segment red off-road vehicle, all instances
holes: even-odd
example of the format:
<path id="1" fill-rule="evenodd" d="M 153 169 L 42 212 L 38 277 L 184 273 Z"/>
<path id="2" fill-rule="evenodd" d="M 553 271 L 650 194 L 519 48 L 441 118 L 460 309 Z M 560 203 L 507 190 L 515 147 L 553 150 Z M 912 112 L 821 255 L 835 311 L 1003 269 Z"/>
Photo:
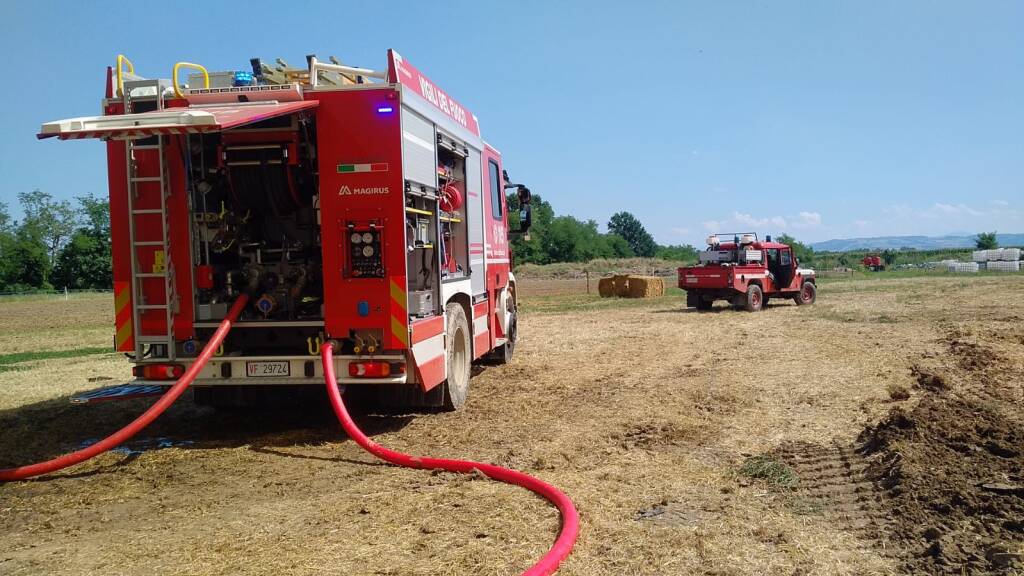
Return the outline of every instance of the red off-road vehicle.
<path id="1" fill-rule="evenodd" d="M 687 306 L 708 311 L 716 300 L 728 300 L 732 306 L 758 312 L 772 298 L 793 299 L 798 305 L 813 304 L 816 298 L 816 278 L 813 270 L 800 268 L 790 246 L 772 241 L 770 236 L 761 242 L 753 232 L 740 234 L 713 235 L 708 238 L 708 250 L 699 253 L 699 265 L 678 268 L 678 285 L 687 292 Z M 732 236 L 731 241 L 721 241 Z"/>
<path id="2" fill-rule="evenodd" d="M 876 253 L 868 253 L 862 260 L 862 265 L 866 268 L 876 272 L 885 271 L 885 263 L 881 255 Z"/>

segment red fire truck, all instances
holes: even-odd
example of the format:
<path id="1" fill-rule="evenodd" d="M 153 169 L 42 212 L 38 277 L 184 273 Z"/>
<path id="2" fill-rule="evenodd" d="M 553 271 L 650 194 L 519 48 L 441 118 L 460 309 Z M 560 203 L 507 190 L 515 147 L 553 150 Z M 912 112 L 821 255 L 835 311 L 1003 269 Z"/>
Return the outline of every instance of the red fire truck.
<path id="1" fill-rule="evenodd" d="M 328 339 L 338 342 L 335 370 L 342 384 L 374 384 L 402 405 L 458 408 L 466 401 L 472 362 L 487 357 L 505 363 L 512 357 L 517 335 L 516 281 L 511 271 L 506 189 L 516 189 L 522 208 L 520 232 L 529 228 L 530 190 L 508 180 L 499 151 L 482 140 L 477 117 L 392 49 L 384 72 L 308 58 L 304 69 L 252 60 L 250 70 L 211 73 L 195 63 L 177 63 L 170 80 L 141 78 L 123 55 L 108 71 L 102 115 L 45 123 L 38 137 L 104 139 L 108 157 L 117 349 L 131 356 L 137 383 L 169 384 L 191 363 L 239 293 L 249 294 L 250 303 L 220 349 L 195 382 L 197 402 L 231 403 L 251 392 L 281 385 L 323 385 L 318 347 Z M 179 85 L 179 71 L 195 69 L 187 86 Z"/>
<path id="2" fill-rule="evenodd" d="M 678 268 L 678 286 L 687 292 L 687 305 L 701 311 L 710 310 L 716 300 L 727 300 L 735 308 L 750 311 L 760 311 L 770 298 L 792 299 L 798 305 L 814 304 L 816 297 L 816 277 L 813 269 L 801 268 L 789 245 L 771 241 L 770 235 L 762 242 L 755 233 L 717 234 L 707 237 L 708 249 L 699 253 L 699 265 Z"/>
<path id="3" fill-rule="evenodd" d="M 869 253 L 863 258 L 861 262 L 864 267 L 873 271 L 879 272 L 885 270 L 885 262 L 881 255 L 877 253 Z"/>

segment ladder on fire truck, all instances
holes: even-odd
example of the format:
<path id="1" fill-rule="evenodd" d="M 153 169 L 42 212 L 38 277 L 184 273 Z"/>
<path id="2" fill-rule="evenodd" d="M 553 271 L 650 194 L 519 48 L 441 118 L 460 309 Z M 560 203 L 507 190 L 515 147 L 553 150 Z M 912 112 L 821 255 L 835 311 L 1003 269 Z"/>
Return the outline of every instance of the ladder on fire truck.
<path id="1" fill-rule="evenodd" d="M 159 134 L 137 140 L 129 138 L 125 140 L 128 186 L 129 232 L 133 311 L 133 327 L 136 359 L 142 359 L 148 344 L 150 357 L 164 357 L 173 361 L 176 356 L 173 321 L 177 300 L 174 291 L 174 267 L 171 260 L 170 243 L 170 228 L 168 218 L 168 198 L 171 193 L 165 156 L 165 137 Z M 163 87 L 158 79 L 124 82 L 123 97 L 125 114 L 132 113 L 135 101 L 155 101 L 156 110 L 163 110 Z M 139 240 L 137 216 L 160 215 L 159 240 Z M 144 333 L 141 321 L 144 314 L 150 310 L 164 311 L 166 333 Z M 159 208 L 137 208 L 143 186 L 158 184 Z M 155 247 L 152 269 L 146 271 L 140 263 L 139 248 Z M 143 162 L 150 173 L 142 174 L 139 169 L 139 156 L 156 154 L 156 162 Z M 149 278 L 162 278 L 162 303 L 154 293 L 154 283 L 146 283 Z M 149 285 L 150 302 L 146 300 L 147 291 L 142 288 Z M 158 356 L 159 347 L 153 345 L 161 345 L 165 353 Z M 133 97 L 136 91 L 146 92 L 142 95 Z"/>

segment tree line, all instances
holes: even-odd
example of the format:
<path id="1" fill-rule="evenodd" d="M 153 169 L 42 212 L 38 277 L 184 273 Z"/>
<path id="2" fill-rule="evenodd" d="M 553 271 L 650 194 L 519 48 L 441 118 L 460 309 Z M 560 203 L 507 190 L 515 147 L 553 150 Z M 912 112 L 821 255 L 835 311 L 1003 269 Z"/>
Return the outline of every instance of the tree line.
<path id="1" fill-rule="evenodd" d="M 539 195 L 534 194 L 531 201 L 532 211 L 532 224 L 528 235 L 516 235 L 512 242 L 514 263 L 548 264 L 562 262 L 584 262 L 600 258 L 648 257 L 676 261 L 696 261 L 698 251 L 691 245 L 659 245 L 634 215 L 625 211 L 614 214 L 607 223 L 607 233 L 600 232 L 598 222 L 592 219 L 584 221 L 568 215 L 556 216 L 552 206 Z M 507 199 L 510 230 L 519 229 L 520 205 L 516 194 L 508 194 Z"/>
<path id="2" fill-rule="evenodd" d="M 11 292 L 62 289 L 109 289 L 112 285 L 110 226 L 109 204 L 106 199 L 88 195 L 76 198 L 74 203 L 68 200 L 58 200 L 48 193 L 36 190 L 17 194 L 23 217 L 18 221 L 12 218 L 7 204 L 0 201 L 0 291 Z"/>
<path id="3" fill-rule="evenodd" d="M 12 218 L 7 204 L 0 202 L 0 291 L 11 292 L 63 289 L 109 289 L 112 284 L 109 205 L 106 199 L 90 195 L 78 197 L 73 201 L 56 199 L 49 193 L 36 190 L 17 195 L 23 216 L 18 222 Z M 568 215 L 556 216 L 551 204 L 536 194 L 532 199 L 533 223 L 529 236 L 517 235 L 512 243 L 515 262 L 544 264 L 562 262 L 584 262 L 599 258 L 649 257 L 675 261 L 696 261 L 698 251 L 690 245 L 659 245 L 635 216 L 625 211 L 614 214 L 607 223 L 607 232 L 600 232 L 598 223 L 592 219 L 584 221 Z M 515 231 L 519 225 L 519 203 L 515 194 L 509 194 L 508 201 L 510 228 Z"/>
<path id="4" fill-rule="evenodd" d="M 0 291 L 11 292 L 62 289 L 108 289 L 112 286 L 109 205 L 106 199 L 90 195 L 77 197 L 74 202 L 56 199 L 48 193 L 36 190 L 17 194 L 24 217 L 18 222 L 12 218 L 5 203 L 0 202 Z M 627 211 L 615 213 L 606 224 L 607 232 L 600 232 L 596 220 L 581 220 L 569 215 L 556 216 L 552 206 L 538 194 L 532 197 L 532 226 L 528 235 L 515 235 L 512 244 L 515 263 L 533 263 L 584 262 L 600 258 L 648 257 L 673 261 L 690 262 L 697 260 L 697 249 L 690 245 L 659 245 L 637 218 Z M 865 251 L 834 253 L 817 252 L 789 235 L 782 234 L 776 240 L 792 246 L 802 265 L 826 267 L 859 265 Z M 920 263 L 951 252 L 970 251 L 933 251 L 902 249 L 882 251 L 881 256 L 887 265 Z M 507 196 L 510 229 L 518 230 L 520 203 L 515 193 Z M 976 244 L 979 249 L 996 248 L 995 232 L 978 234 Z"/>

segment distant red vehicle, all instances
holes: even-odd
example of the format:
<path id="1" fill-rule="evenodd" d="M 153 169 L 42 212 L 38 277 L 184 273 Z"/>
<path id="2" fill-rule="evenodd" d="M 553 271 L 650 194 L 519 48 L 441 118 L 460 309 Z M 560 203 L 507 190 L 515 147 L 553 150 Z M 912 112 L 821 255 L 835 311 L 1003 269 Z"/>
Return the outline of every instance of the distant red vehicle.
<path id="1" fill-rule="evenodd" d="M 879 254 L 867 254 L 862 260 L 862 264 L 864 267 L 876 272 L 885 270 L 885 262 Z"/>
<path id="2" fill-rule="evenodd" d="M 728 300 L 732 306 L 758 312 L 772 298 L 792 299 L 799 305 L 813 304 L 816 299 L 816 277 L 813 270 L 800 268 L 790 246 L 772 241 L 770 236 L 761 242 L 754 233 L 713 235 L 708 238 L 709 249 L 699 253 L 699 265 L 678 268 L 678 285 L 687 292 L 687 306 L 708 311 L 716 300 Z M 721 237 L 731 237 L 732 241 L 722 242 Z"/>

